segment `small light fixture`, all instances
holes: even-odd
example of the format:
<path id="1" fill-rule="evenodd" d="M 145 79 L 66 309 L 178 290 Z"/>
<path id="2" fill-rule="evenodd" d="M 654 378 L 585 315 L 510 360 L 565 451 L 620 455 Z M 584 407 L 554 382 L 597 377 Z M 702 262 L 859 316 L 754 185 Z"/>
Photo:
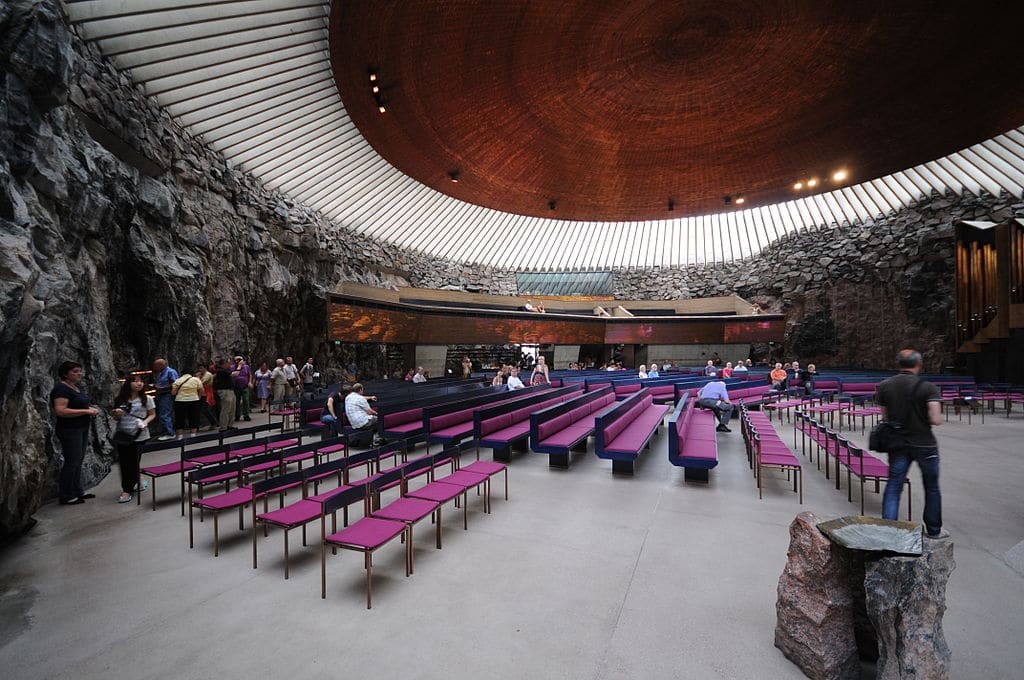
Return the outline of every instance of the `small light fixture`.
<path id="1" fill-rule="evenodd" d="M 736 203 L 740 205 L 744 204 L 746 199 L 744 199 L 746 198 L 741 196 L 736 198 Z"/>
<path id="2" fill-rule="evenodd" d="M 804 188 L 802 187 L 804 186 L 802 182 L 797 182 L 793 185 L 793 189 L 798 191 Z"/>
<path id="3" fill-rule="evenodd" d="M 382 103 L 378 105 L 378 110 L 381 114 L 385 113 L 387 109 L 383 103 Z"/>
<path id="4" fill-rule="evenodd" d="M 554 199 L 550 199 L 548 203 L 548 208 L 553 211 L 556 209 L 556 202 Z"/>
<path id="5" fill-rule="evenodd" d="M 674 211 L 675 205 L 674 201 L 670 198 L 668 201 L 667 206 L 667 210 L 670 211 Z"/>
<path id="6" fill-rule="evenodd" d="M 449 178 L 452 183 L 459 183 L 460 174 L 457 170 L 453 170 L 448 173 Z"/>
<path id="7" fill-rule="evenodd" d="M 379 93 L 381 91 L 380 90 L 379 86 L 375 85 L 373 87 L 372 85 L 371 91 L 375 94 Z"/>
<path id="8" fill-rule="evenodd" d="M 376 82 L 377 80 L 377 74 L 374 72 L 370 72 L 369 77 L 370 82 Z"/>
<path id="9" fill-rule="evenodd" d="M 839 170 L 834 173 L 832 177 L 833 181 L 837 182 L 841 182 L 847 179 L 847 172 L 844 170 Z"/>
<path id="10" fill-rule="evenodd" d="M 817 186 L 818 182 L 817 178 L 812 178 L 807 181 L 807 186 L 810 188 Z"/>

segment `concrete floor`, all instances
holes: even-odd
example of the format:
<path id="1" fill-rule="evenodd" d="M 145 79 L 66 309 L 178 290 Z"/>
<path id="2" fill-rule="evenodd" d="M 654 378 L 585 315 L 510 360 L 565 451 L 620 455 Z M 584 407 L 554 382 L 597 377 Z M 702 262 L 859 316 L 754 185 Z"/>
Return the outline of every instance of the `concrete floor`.
<path id="1" fill-rule="evenodd" d="M 159 510 L 114 503 L 119 488 L 116 472 L 94 490 L 100 498 L 78 507 L 45 506 L 37 513 L 38 525 L 0 558 L 0 676 L 14 680 L 42 678 L 334 678 L 343 674 L 377 678 L 802 678 L 802 674 L 773 646 L 777 581 L 785 562 L 790 520 L 802 509 L 825 519 L 858 512 L 813 465 L 805 465 L 805 502 L 802 508 L 782 478 L 771 479 L 759 502 L 737 428 L 720 436 L 720 463 L 709 486 L 684 485 L 682 471 L 666 462 L 666 428 L 658 435 L 634 477 L 612 477 L 609 462 L 579 453 L 568 471 L 548 469 L 546 456 L 525 453 L 512 462 L 508 503 L 496 494 L 491 515 L 483 515 L 478 499 L 471 500 L 468 532 L 454 512 L 446 514 L 444 550 L 435 550 L 429 524 L 416 527 L 416 573 L 406 580 L 400 546 L 382 548 L 375 562 L 374 609 L 365 610 L 362 559 L 352 552 L 328 557 L 328 598 L 319 598 L 319 556 L 315 540 L 305 549 L 294 531 L 291 580 L 283 580 L 280 531 L 260 540 L 260 569 L 251 570 L 249 533 L 239 533 L 233 514 L 224 515 L 220 558 L 212 555 L 212 524 L 197 524 L 197 548 L 188 550 L 187 521 L 179 516 L 173 481 L 161 479 Z M 1021 678 L 1024 665 L 1024 450 L 1024 417 L 1015 415 L 939 427 L 945 521 L 955 540 L 957 566 L 949 583 L 945 632 L 953 654 L 952 678 Z M 921 497 L 918 472 L 913 468 L 915 519 L 919 519 Z M 881 497 L 870 493 L 866 512 L 878 516 Z"/>

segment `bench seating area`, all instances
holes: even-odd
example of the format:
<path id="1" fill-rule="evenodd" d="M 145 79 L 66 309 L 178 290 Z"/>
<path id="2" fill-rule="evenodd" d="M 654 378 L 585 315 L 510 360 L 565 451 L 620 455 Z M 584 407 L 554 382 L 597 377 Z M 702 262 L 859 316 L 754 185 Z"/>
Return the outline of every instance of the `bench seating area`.
<path id="1" fill-rule="evenodd" d="M 736 385 L 727 385 L 727 390 L 730 402 L 737 404 L 742 403 L 748 407 L 761 405 L 776 398 L 777 392 L 772 390 L 771 384 L 766 382 L 757 382 L 752 385 L 749 381 L 744 383 Z"/>
<path id="2" fill-rule="evenodd" d="M 642 450 L 648 446 L 651 438 L 656 434 L 668 409 L 665 405 L 655 404 L 650 390 L 643 389 L 621 402 L 613 409 L 595 419 L 595 452 L 598 457 L 611 460 L 613 473 L 633 474 L 636 460 Z"/>
<path id="3" fill-rule="evenodd" d="M 493 460 L 510 461 L 513 446 L 527 442 L 530 432 L 530 415 L 534 412 L 565 401 L 582 393 L 582 384 L 578 383 L 527 397 L 510 403 L 505 403 L 474 411 L 474 436 L 479 446 L 493 449 Z"/>
<path id="4" fill-rule="evenodd" d="M 679 402 L 669 420 L 668 458 L 672 464 L 684 468 L 684 481 L 707 483 L 709 479 L 709 471 L 718 465 L 718 456 L 716 427 L 718 422 L 713 411 L 696 408 L 696 399 L 685 395 Z"/>
<path id="5" fill-rule="evenodd" d="M 428 444 L 433 443 L 440 443 L 444 446 L 457 443 L 468 437 L 473 438 L 474 430 L 474 412 L 478 409 L 484 408 L 503 402 L 516 402 L 536 394 L 550 391 L 552 388 L 547 385 L 538 385 L 514 391 L 505 390 L 487 395 L 431 407 L 423 409 L 423 418 L 422 423 Z M 477 455 L 479 458 L 479 444 L 477 444 Z"/>
<path id="6" fill-rule="evenodd" d="M 604 414 L 616 405 L 613 389 L 609 386 L 573 398 L 530 415 L 530 448 L 535 452 L 549 455 L 549 466 L 564 468 L 569 467 L 570 451 L 576 449 L 586 450 L 587 439 L 594 431 L 595 418 Z"/>
<path id="7" fill-rule="evenodd" d="M 437 394 L 424 398 L 400 400 L 384 402 L 379 401 L 375 407 L 378 412 L 378 429 L 381 436 L 387 441 L 399 439 L 404 440 L 411 444 L 426 440 L 428 434 L 424 428 L 424 409 L 474 398 L 484 395 L 497 394 L 504 389 L 487 385 L 470 391 Z"/>

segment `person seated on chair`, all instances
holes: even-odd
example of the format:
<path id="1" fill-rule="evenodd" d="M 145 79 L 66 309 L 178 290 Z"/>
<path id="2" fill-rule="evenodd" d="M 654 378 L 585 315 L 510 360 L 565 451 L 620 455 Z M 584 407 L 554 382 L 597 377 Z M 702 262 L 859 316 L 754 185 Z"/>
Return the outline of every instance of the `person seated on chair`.
<path id="1" fill-rule="evenodd" d="M 339 389 L 332 391 L 327 398 L 325 405 L 325 412 L 321 417 L 321 422 L 327 424 L 333 436 L 339 434 L 340 428 L 339 412 L 347 396 L 350 392 L 350 387 L 344 386 Z"/>
<path id="2" fill-rule="evenodd" d="M 732 371 L 732 376 L 739 378 L 745 378 L 748 373 L 747 367 L 742 360 L 737 362 Z"/>
<path id="3" fill-rule="evenodd" d="M 769 373 L 769 378 L 772 384 L 772 389 L 781 391 L 786 389 L 786 384 L 788 376 L 781 362 L 776 362 L 774 369 Z"/>
<path id="4" fill-rule="evenodd" d="M 516 390 L 525 388 L 525 385 L 519 377 L 520 369 L 513 365 L 510 369 L 510 373 L 508 377 L 507 384 L 508 390 Z"/>
<path id="5" fill-rule="evenodd" d="M 799 373 L 800 380 L 807 395 L 812 395 L 815 393 L 814 388 L 814 382 L 818 376 L 815 364 L 808 364 L 808 366 Z"/>
<path id="6" fill-rule="evenodd" d="M 377 401 L 377 396 L 363 396 L 364 386 L 360 383 L 354 383 L 351 391 L 345 399 L 345 413 L 350 424 L 355 431 L 365 430 L 372 431 L 378 420 L 377 412 L 369 406 L 369 401 Z M 383 440 L 374 432 L 374 446 L 380 445 Z"/>
<path id="7" fill-rule="evenodd" d="M 648 378 L 656 378 L 660 377 L 659 368 L 657 364 L 652 364 L 647 372 Z"/>
<path id="8" fill-rule="evenodd" d="M 719 421 L 716 431 L 723 432 L 730 432 L 728 425 L 734 407 L 728 398 L 728 394 L 724 381 L 716 380 L 708 383 L 701 388 L 697 396 L 697 405 L 702 408 L 710 409 L 714 412 Z"/>
<path id="9" fill-rule="evenodd" d="M 708 360 L 706 366 L 704 370 L 704 375 L 711 377 L 715 377 L 718 372 L 714 364 L 714 360 Z"/>

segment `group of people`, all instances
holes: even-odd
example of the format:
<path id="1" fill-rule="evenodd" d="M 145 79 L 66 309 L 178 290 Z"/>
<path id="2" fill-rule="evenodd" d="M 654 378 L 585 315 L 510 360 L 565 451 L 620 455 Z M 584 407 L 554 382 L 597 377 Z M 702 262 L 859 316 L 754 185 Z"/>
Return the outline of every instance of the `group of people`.
<path id="1" fill-rule="evenodd" d="M 270 403 L 280 403 L 296 397 L 300 389 L 311 390 L 315 384 L 316 375 L 312 357 L 300 368 L 290 356 L 277 359 L 272 370 L 265 361 L 255 371 L 243 356 L 235 356 L 230 359 L 216 356 L 210 364 L 201 362 L 191 371 L 180 372 L 168 365 L 164 358 L 154 360 L 153 369 L 157 418 L 165 432 L 160 439 L 172 439 L 181 434 L 195 434 L 200 428 L 201 420 L 206 419 L 208 429 L 230 430 L 236 421 L 251 421 L 251 413 L 255 411 L 254 400 L 259 400 L 259 413 L 267 413 Z"/>
<path id="2" fill-rule="evenodd" d="M 550 383 L 549 370 L 544 356 L 538 356 L 526 384 L 520 377 L 521 368 L 510 364 L 504 365 L 497 370 L 491 382 L 492 386 L 506 385 L 509 390 L 518 390 L 530 385 L 541 385 Z"/>
<path id="3" fill-rule="evenodd" d="M 777 362 L 769 375 L 773 389 L 781 391 L 794 387 L 803 387 L 805 394 L 810 395 L 814 394 L 814 382 L 819 375 L 814 364 L 808 364 L 803 370 L 797 360 L 789 363 Z"/>
<path id="4" fill-rule="evenodd" d="M 376 402 L 378 397 L 364 394 L 364 386 L 360 383 L 356 383 L 349 386 L 343 385 L 329 394 L 325 403 L 325 411 L 320 420 L 328 426 L 333 434 L 338 434 L 340 420 L 339 413 L 343 407 L 345 417 L 352 428 L 357 431 L 374 431 L 378 422 L 378 412 L 370 406 L 370 402 Z M 375 431 L 372 438 L 375 447 L 383 442 L 380 437 Z"/>
<path id="5" fill-rule="evenodd" d="M 235 428 L 235 421 L 251 421 L 253 394 L 259 400 L 260 412 L 267 412 L 269 400 L 281 401 L 295 395 L 300 387 L 312 389 L 316 374 L 310 357 L 300 369 L 290 357 L 278 359 L 273 370 L 264 362 L 255 372 L 241 355 L 229 359 L 217 356 L 211 363 L 200 362 L 192 371 L 179 372 L 163 358 L 156 359 L 152 366 L 153 395 L 147 393 L 146 372 L 127 373 L 118 385 L 111 414 L 116 423 L 113 441 L 121 470 L 122 492 L 117 502 L 128 503 L 135 491 L 143 492 L 148 484 L 139 481 L 140 446 L 151 438 L 150 425 L 156 420 L 162 428 L 161 441 L 198 433 L 203 419 L 207 421 L 206 429 L 230 430 Z M 101 412 L 92 404 L 83 384 L 84 370 L 78 362 L 65 361 L 58 368 L 58 382 L 50 394 L 55 421 L 55 429 L 64 457 L 59 484 L 58 499 L 61 504 L 80 504 L 93 496 L 81 489 L 81 467 L 86 448 L 90 419 Z"/>
<path id="6" fill-rule="evenodd" d="M 704 369 L 704 374 L 709 377 L 719 377 L 724 378 L 737 377 L 741 377 L 746 374 L 753 365 L 751 359 L 739 360 L 734 364 L 733 362 L 726 362 L 725 367 L 721 366 L 721 361 L 719 358 L 716 364 L 715 358 L 711 358 L 707 363 Z M 717 353 L 713 356 L 718 357 Z"/>

